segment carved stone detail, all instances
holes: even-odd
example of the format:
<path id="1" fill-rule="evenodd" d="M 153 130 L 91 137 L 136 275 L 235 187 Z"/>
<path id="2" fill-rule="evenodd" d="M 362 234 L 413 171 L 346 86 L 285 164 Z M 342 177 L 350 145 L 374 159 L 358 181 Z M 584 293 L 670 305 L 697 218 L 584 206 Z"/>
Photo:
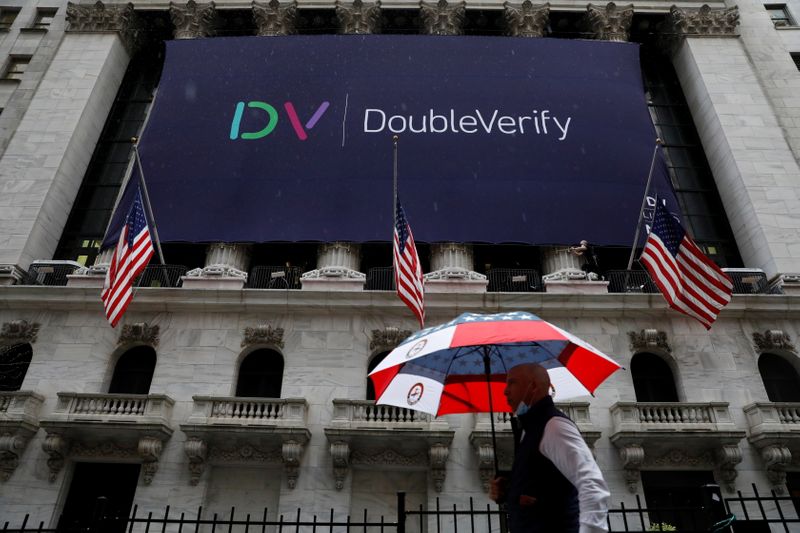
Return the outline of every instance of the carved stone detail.
<path id="1" fill-rule="evenodd" d="M 381 14 L 380 1 L 366 3 L 361 0 L 355 0 L 351 3 L 346 3 L 336 0 L 336 13 L 340 24 L 339 33 L 348 34 L 372 34 L 380 32 Z"/>
<path id="2" fill-rule="evenodd" d="M 384 330 L 372 329 L 369 349 L 373 351 L 379 349 L 393 349 L 413 333 L 409 330 L 404 330 L 394 327 L 386 327 Z"/>
<path id="3" fill-rule="evenodd" d="M 25 320 L 16 320 L 2 324 L 0 331 L 0 345 L 4 344 L 11 345 L 29 343 L 35 343 L 38 333 L 40 327 L 40 323 L 30 323 Z"/>
<path id="4" fill-rule="evenodd" d="M 737 6 L 723 9 L 712 9 L 706 4 L 697 9 L 685 9 L 672 5 L 663 32 L 683 37 L 688 36 L 735 36 L 737 27 L 739 23 L 739 12 Z"/>
<path id="5" fill-rule="evenodd" d="M 494 468 L 494 447 L 490 444 L 480 444 L 477 450 L 479 462 L 479 475 L 483 491 L 487 493 L 489 492 L 490 484 L 495 475 Z"/>
<path id="6" fill-rule="evenodd" d="M 7 481 L 19 464 L 19 457 L 27 444 L 27 440 L 23 435 L 7 433 L 0 436 L 0 480 Z"/>
<path id="7" fill-rule="evenodd" d="M 137 450 L 133 447 L 129 447 L 121 446 L 112 441 L 104 441 L 92 446 L 87 445 L 81 441 L 76 441 L 71 444 L 69 451 L 70 455 L 74 457 L 102 458 L 125 459 L 129 459 L 137 457 Z"/>
<path id="8" fill-rule="evenodd" d="M 645 459 L 645 455 L 644 448 L 638 444 L 631 444 L 620 448 L 619 455 L 624 467 L 626 483 L 628 487 L 629 492 L 636 493 L 640 475 L 639 471 Z"/>
<path id="9" fill-rule="evenodd" d="M 657 348 L 667 353 L 671 353 L 671 348 L 667 340 L 667 336 L 665 332 L 654 329 L 644 329 L 639 332 L 628 332 L 630 352 L 634 353 L 653 350 L 653 348 Z"/>
<path id="10" fill-rule="evenodd" d="M 124 324 L 117 344 L 122 345 L 130 343 L 141 343 L 156 347 L 159 341 L 159 336 L 160 328 L 157 324 L 152 326 L 146 323 Z"/>
<path id="11" fill-rule="evenodd" d="M 281 451 L 270 451 L 266 452 L 248 445 L 245 445 L 237 448 L 225 449 L 216 446 L 212 446 L 209 452 L 209 461 L 232 462 L 243 462 L 268 463 L 277 464 L 282 461 Z"/>
<path id="12" fill-rule="evenodd" d="M 796 348 L 792 342 L 790 336 L 782 330 L 767 330 L 762 334 L 755 331 L 752 335 L 754 344 L 758 352 L 766 352 L 774 350 L 786 350 L 796 352 Z"/>
<path id="13" fill-rule="evenodd" d="M 717 463 L 719 481 L 729 493 L 734 491 L 734 486 L 737 475 L 736 467 L 742 460 L 742 453 L 738 445 L 727 444 L 718 448 L 715 452 Z"/>
<path id="14" fill-rule="evenodd" d="M 214 36 L 217 17 L 215 5 L 213 2 L 206 4 L 197 4 L 194 0 L 190 0 L 184 5 L 179 5 L 170 1 L 169 13 L 172 21 L 175 27 L 174 34 L 174 39 L 191 39 L 209 37 Z"/>
<path id="15" fill-rule="evenodd" d="M 507 34 L 516 37 L 543 37 L 547 28 L 549 21 L 550 4 L 534 5 L 530 0 L 526 0 L 520 4 L 513 4 L 509 2 L 504 3 L 504 13 L 507 26 Z"/>
<path id="16" fill-rule="evenodd" d="M 786 475 L 785 468 L 792 464 L 792 454 L 790 450 L 782 445 L 776 444 L 767 447 L 761 450 L 761 456 L 767 470 L 767 475 L 776 493 L 781 494 L 785 491 Z"/>
<path id="17" fill-rule="evenodd" d="M 465 18 L 465 2 L 456 3 L 451 5 L 445 0 L 440 0 L 435 4 L 429 3 L 424 1 L 420 3 L 421 12 L 420 13 L 425 33 L 431 35 L 463 35 L 463 25 Z"/>
<path id="18" fill-rule="evenodd" d="M 428 466 L 428 460 L 427 454 L 423 452 L 411 455 L 404 455 L 392 449 L 386 449 L 373 453 L 358 450 L 354 450 L 351 455 L 351 464 L 374 465 L 415 466 Z"/>
<path id="19" fill-rule="evenodd" d="M 117 32 L 126 48 L 130 53 L 134 50 L 139 41 L 141 25 L 132 3 L 106 6 L 102 1 L 98 0 L 94 5 L 80 5 L 68 2 L 67 6 L 66 19 L 68 23 L 67 32 L 91 33 L 96 32 Z"/>
<path id="20" fill-rule="evenodd" d="M 208 453 L 208 447 L 205 441 L 198 438 L 194 437 L 188 439 L 184 445 L 184 450 L 189 460 L 190 484 L 194 486 L 198 484 L 200 478 L 205 470 L 206 460 Z"/>
<path id="21" fill-rule="evenodd" d="M 284 337 L 284 329 L 264 324 L 258 326 L 245 328 L 243 334 L 243 339 L 241 343 L 241 347 L 245 347 L 255 345 L 270 345 L 282 349 L 284 346 L 283 335 Z"/>
<path id="22" fill-rule="evenodd" d="M 449 447 L 440 443 L 436 443 L 430 446 L 429 455 L 431 474 L 436 492 L 440 492 L 442 491 L 446 473 L 446 465 L 449 454 Z"/>
<path id="23" fill-rule="evenodd" d="M 594 35 L 596 39 L 601 40 L 624 42 L 628 41 L 632 18 L 634 11 L 632 4 L 618 8 L 614 2 L 610 2 L 604 7 L 595 6 L 592 4 L 588 4 L 585 21 L 589 29 Z"/>
<path id="24" fill-rule="evenodd" d="M 282 456 L 287 482 L 289 489 L 295 489 L 297 478 L 298 478 L 300 461 L 304 447 L 303 444 L 293 440 L 282 443 Z"/>
<path id="25" fill-rule="evenodd" d="M 277 36 L 288 35 L 296 33 L 295 24 L 297 12 L 297 2 L 295 1 L 283 5 L 277 0 L 272 0 L 267 4 L 255 2 L 252 5 L 254 19 L 257 27 L 257 35 L 262 36 Z"/>
<path id="26" fill-rule="evenodd" d="M 336 489 L 341 490 L 344 486 L 344 481 L 346 478 L 350 462 L 350 448 L 348 443 L 341 441 L 331 443 L 330 448 L 330 452 L 332 456 L 333 468 Z"/>
<path id="27" fill-rule="evenodd" d="M 49 476 L 49 481 L 54 482 L 64 465 L 66 456 L 69 450 L 69 442 L 59 434 L 48 434 L 42 444 L 43 451 L 48 455 L 47 464 L 50 471 Z"/>
<path id="28" fill-rule="evenodd" d="M 143 470 L 143 480 L 146 485 L 150 484 L 158 468 L 160 455 L 163 449 L 163 442 L 159 439 L 152 437 L 143 437 L 139 440 L 137 449 L 138 455 L 142 458 L 143 462 L 142 468 Z"/>

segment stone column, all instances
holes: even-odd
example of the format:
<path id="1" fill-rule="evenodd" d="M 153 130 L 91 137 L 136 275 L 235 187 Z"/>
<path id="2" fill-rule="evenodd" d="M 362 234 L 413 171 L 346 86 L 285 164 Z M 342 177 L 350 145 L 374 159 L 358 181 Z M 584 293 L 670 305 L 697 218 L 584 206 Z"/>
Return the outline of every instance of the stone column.
<path id="1" fill-rule="evenodd" d="M 465 18 L 465 2 L 455 3 L 451 4 L 444 0 L 440 0 L 436 3 L 420 2 L 420 13 L 425 33 L 429 35 L 463 35 L 463 25 Z"/>
<path id="2" fill-rule="evenodd" d="M 431 246 L 431 272 L 424 275 L 426 292 L 434 293 L 449 292 L 485 292 L 488 284 L 486 276 L 473 271 L 474 266 L 473 247 L 467 244 L 449 242 L 447 243 L 436 243 Z"/>
<path id="3" fill-rule="evenodd" d="M 634 12 L 632 3 L 619 9 L 614 2 L 610 2 L 604 7 L 600 7 L 589 4 L 584 21 L 590 32 L 594 34 L 594 39 L 619 42 L 628 42 L 632 17 Z"/>
<path id="4" fill-rule="evenodd" d="M 515 37 L 543 37 L 548 27 L 549 19 L 550 4 L 534 5 L 530 0 L 526 0 L 520 4 L 504 2 L 504 12 L 507 28 L 507 35 Z"/>
<path id="5" fill-rule="evenodd" d="M 317 269 L 304 273 L 301 278 L 302 289 L 337 291 L 345 291 L 362 290 L 366 279 L 365 274 L 358 271 L 360 260 L 360 245 L 355 243 L 341 242 L 334 242 L 318 245 Z"/>
<path id="6" fill-rule="evenodd" d="M 339 20 L 339 33 L 346 34 L 372 34 L 380 32 L 381 17 L 380 2 L 370 3 L 366 3 L 361 0 L 355 0 L 352 2 L 343 2 L 336 0 L 336 13 Z"/>
<path id="7" fill-rule="evenodd" d="M 698 9 L 672 8 L 664 30 L 666 42 L 690 109 L 696 120 L 697 129 L 745 266 L 763 269 L 770 278 L 779 280 L 798 272 L 799 249 L 794 245 L 800 241 L 800 180 L 800 169 L 772 104 L 759 80 L 749 53 L 737 37 L 738 8 L 714 9 L 704 6 Z"/>
<path id="8" fill-rule="evenodd" d="M 0 180 L 3 184 L 3 206 L 0 210 L 0 284 L 14 283 L 33 260 L 52 258 L 107 116 L 113 103 L 139 36 L 139 22 L 131 4 L 108 5 L 98 2 L 90 5 L 69 4 L 66 15 L 69 27 L 49 67 L 38 85 L 30 88 L 33 97 L 0 163 Z"/>
<path id="9" fill-rule="evenodd" d="M 262 36 L 277 36 L 288 35 L 296 33 L 295 25 L 297 8 L 297 3 L 294 1 L 282 4 L 277 0 L 272 0 L 267 4 L 253 2 L 252 6 L 254 19 L 257 26 L 257 35 Z"/>

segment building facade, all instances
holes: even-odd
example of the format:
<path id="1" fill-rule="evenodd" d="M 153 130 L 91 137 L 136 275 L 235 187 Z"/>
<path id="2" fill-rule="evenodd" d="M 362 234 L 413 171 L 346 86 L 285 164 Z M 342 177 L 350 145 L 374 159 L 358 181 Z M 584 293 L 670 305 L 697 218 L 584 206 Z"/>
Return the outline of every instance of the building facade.
<path id="1" fill-rule="evenodd" d="M 500 441 L 496 452 L 490 443 L 488 414 L 435 417 L 374 405 L 366 373 L 417 326 L 385 278 L 391 255 L 389 243 L 165 245 L 166 261 L 178 267 L 149 270 L 119 328 L 109 328 L 98 296 L 110 256 L 98 248 L 132 158 L 131 138 L 140 133 L 158 85 L 165 40 L 238 35 L 280 36 L 295 33 L 413 33 L 439 35 L 496 35 L 496 39 L 574 38 L 641 42 L 642 71 L 653 121 L 665 144 L 671 175 L 688 228 L 711 257 L 730 270 L 738 290 L 711 330 L 669 309 L 640 271 L 624 275 L 628 251 L 600 250 L 602 278 L 586 277 L 576 257 L 557 247 L 433 243 L 424 245 L 427 323 L 444 322 L 463 312 L 530 311 L 586 339 L 625 366 L 598 389 L 596 398 L 560 404 L 579 425 L 611 487 L 615 506 L 642 494 L 652 505 L 691 502 L 698 485 L 717 482 L 725 491 L 748 491 L 752 485 L 784 493 L 800 491 L 800 214 L 800 1 L 770 5 L 757 0 L 666 3 L 650 0 L 634 6 L 510 3 L 319 2 L 63 2 L 59 0 L 0 1 L 0 281 L 0 522 L 19 523 L 26 514 L 51 526 L 83 520 L 101 494 L 125 514 L 135 502 L 141 512 L 195 512 L 200 505 L 209 513 L 293 514 L 298 507 L 311 514 L 393 515 L 396 491 L 405 490 L 411 505 L 485 503 L 495 453 L 508 465 L 512 448 L 507 420 L 499 415 Z"/>

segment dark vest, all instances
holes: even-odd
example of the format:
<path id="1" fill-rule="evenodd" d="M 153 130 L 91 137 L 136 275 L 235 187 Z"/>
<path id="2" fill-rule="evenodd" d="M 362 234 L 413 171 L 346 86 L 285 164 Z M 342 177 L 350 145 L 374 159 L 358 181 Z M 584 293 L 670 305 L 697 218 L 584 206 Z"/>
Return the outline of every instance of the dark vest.
<path id="1" fill-rule="evenodd" d="M 509 514 L 511 533 L 577 533 L 579 529 L 579 507 L 576 489 L 558 470 L 552 462 L 540 453 L 539 448 L 545 426 L 552 417 L 569 418 L 555 407 L 551 398 L 547 396 L 532 406 L 528 412 L 519 417 L 511 417 L 515 443 L 515 455 L 506 498 Z M 519 506 L 520 495 L 532 496 L 538 499 L 534 505 L 527 507 Z"/>

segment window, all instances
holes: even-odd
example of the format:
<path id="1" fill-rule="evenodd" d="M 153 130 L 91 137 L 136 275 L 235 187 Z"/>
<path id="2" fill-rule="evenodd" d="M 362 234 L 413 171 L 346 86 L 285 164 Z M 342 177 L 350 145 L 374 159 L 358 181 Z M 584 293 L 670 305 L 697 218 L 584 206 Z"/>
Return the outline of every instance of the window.
<path id="1" fill-rule="evenodd" d="M 97 527 L 96 520 L 103 519 L 103 533 L 125 533 L 128 518 L 133 503 L 141 468 L 140 464 L 94 463 L 76 463 L 61 517 L 58 524 L 58 531 L 88 531 Z"/>
<path id="2" fill-rule="evenodd" d="M 36 15 L 33 24 L 33 28 L 45 29 L 51 25 L 54 19 L 58 9 L 37 9 Z"/>
<path id="3" fill-rule="evenodd" d="M 712 485 L 716 483 L 712 473 L 707 471 L 641 471 L 642 484 L 649 516 L 651 523 L 666 523 L 677 527 L 677 531 L 705 531 L 708 527 L 708 514 L 701 509 L 706 503 L 704 492 L 704 485 Z"/>
<path id="4" fill-rule="evenodd" d="M 389 350 L 384 352 L 380 353 L 373 357 L 368 366 L 367 374 L 369 374 L 376 366 L 382 362 L 385 357 L 391 352 Z M 371 379 L 367 376 L 367 385 L 366 400 L 375 400 L 376 396 L 373 383 Z"/>
<path id="5" fill-rule="evenodd" d="M 800 402 L 800 379 L 797 372 L 790 362 L 780 356 L 768 353 L 760 355 L 758 363 L 759 369 L 768 397 L 771 402 Z"/>
<path id="6" fill-rule="evenodd" d="M 800 53 L 790 53 L 791 57 L 795 64 L 798 70 L 800 70 Z"/>
<path id="7" fill-rule="evenodd" d="M 236 397 L 280 398 L 284 363 L 282 355 L 274 350 L 266 349 L 260 349 L 254 351 L 245 357 L 240 366 L 236 392 Z"/>
<path id="8" fill-rule="evenodd" d="M 3 79 L 12 80 L 21 80 L 24 73 L 30 61 L 30 57 L 25 57 L 18 56 L 14 57 L 11 57 L 7 66 Z"/>
<path id="9" fill-rule="evenodd" d="M 0 30 L 9 30 L 16 18 L 20 10 L 16 8 L 2 8 L 0 11 Z"/>
<path id="10" fill-rule="evenodd" d="M 31 345 L 26 343 L 9 346 L 0 347 L 0 391 L 5 392 L 11 392 L 20 390 L 32 358 L 32 350 Z"/>
<path id="11" fill-rule="evenodd" d="M 640 353 L 633 356 L 631 364 L 631 373 L 637 402 L 679 402 L 672 371 L 666 361 L 656 355 L 649 353 Z"/>
<path id="12" fill-rule="evenodd" d="M 124 353 L 117 361 L 109 389 L 109 393 L 116 394 L 148 394 L 156 362 L 156 354 L 154 349 L 148 346 L 139 346 L 131 349 Z"/>
<path id="13" fill-rule="evenodd" d="M 794 26 L 794 22 L 791 17 L 785 4 L 767 4 L 765 7 L 775 27 L 783 27 Z"/>

